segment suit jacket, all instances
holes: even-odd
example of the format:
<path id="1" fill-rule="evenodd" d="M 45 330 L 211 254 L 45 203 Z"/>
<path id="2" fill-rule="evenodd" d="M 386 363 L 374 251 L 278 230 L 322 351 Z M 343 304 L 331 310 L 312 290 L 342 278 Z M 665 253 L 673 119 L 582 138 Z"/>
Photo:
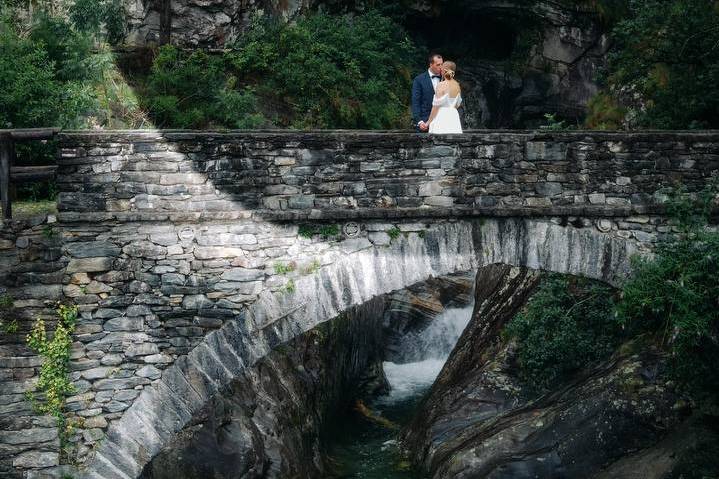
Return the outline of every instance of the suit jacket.
<path id="1" fill-rule="evenodd" d="M 419 121 L 428 121 L 432 108 L 432 103 L 435 91 L 428 71 L 427 70 L 414 78 L 412 86 L 411 103 L 412 117 L 415 127 Z"/>

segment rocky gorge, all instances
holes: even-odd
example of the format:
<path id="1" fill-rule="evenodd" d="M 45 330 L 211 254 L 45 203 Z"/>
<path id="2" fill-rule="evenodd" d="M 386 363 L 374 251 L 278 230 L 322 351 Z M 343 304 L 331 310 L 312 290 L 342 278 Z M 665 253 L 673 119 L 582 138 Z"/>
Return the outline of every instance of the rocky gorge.
<path id="1" fill-rule="evenodd" d="M 692 412 L 687 397 L 676 388 L 668 373 L 667 355 L 646 338 L 620 347 L 608 360 L 584 370 L 543 394 L 534 393 L 520 377 L 516 343 L 501 333 L 507 324 L 525 305 L 546 274 L 537 271 L 500 265 L 493 265 L 480 269 L 477 278 L 476 306 L 470 322 L 410 425 L 403 432 L 404 444 L 415 463 L 432 478 L 577 478 L 657 478 L 702 477 L 701 468 L 691 462 L 693 454 L 710 454 L 719 437 L 716 421 L 702 413 Z"/>

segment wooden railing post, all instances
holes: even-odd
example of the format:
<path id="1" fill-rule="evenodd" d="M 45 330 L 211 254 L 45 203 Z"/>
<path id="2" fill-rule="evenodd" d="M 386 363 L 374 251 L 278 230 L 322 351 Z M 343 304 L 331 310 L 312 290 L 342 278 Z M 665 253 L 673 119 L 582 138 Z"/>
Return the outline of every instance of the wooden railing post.
<path id="1" fill-rule="evenodd" d="M 10 194 L 11 180 L 15 179 L 13 186 L 18 182 L 46 179 L 54 177 L 56 166 L 12 168 L 16 156 L 15 141 L 24 141 L 45 140 L 53 138 L 60 130 L 59 128 L 28 128 L 26 129 L 0 129 L 0 199 L 2 211 L 2 218 L 11 220 L 12 214 L 11 199 Z"/>
<path id="2" fill-rule="evenodd" d="M 10 196 L 10 170 L 11 164 L 14 159 L 14 155 L 15 151 L 13 137 L 9 134 L 0 133 L 0 201 L 2 204 L 2 217 L 5 219 L 10 219 L 12 215 L 12 210 Z"/>

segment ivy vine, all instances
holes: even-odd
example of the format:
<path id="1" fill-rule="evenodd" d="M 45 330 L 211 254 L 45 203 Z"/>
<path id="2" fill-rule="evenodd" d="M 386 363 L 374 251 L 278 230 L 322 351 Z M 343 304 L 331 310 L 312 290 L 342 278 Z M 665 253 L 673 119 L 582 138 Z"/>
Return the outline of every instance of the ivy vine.
<path id="1" fill-rule="evenodd" d="M 78 314 L 78 306 L 61 304 L 56 311 L 58 319 L 55 329 L 50 339 L 43 319 L 37 319 L 27 337 L 27 343 L 29 347 L 43 358 L 36 390 L 42 394 L 39 399 L 32 392 L 29 396 L 35 410 L 39 413 L 51 415 L 56 418 L 60 434 L 61 444 L 66 439 L 67 424 L 63 413 L 66 397 L 74 392 L 74 387 L 70 380 L 69 373 L 69 367 L 72 338 Z"/>

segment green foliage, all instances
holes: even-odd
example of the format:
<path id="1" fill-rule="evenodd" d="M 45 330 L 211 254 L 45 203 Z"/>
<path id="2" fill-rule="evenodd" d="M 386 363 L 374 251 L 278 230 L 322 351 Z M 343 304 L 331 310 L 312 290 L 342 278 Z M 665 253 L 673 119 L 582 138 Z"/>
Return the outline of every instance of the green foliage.
<path id="1" fill-rule="evenodd" d="M 539 127 L 542 129 L 554 131 L 565 130 L 569 128 L 564 120 L 558 120 L 555 113 L 550 114 L 545 112 L 544 117 L 546 121 L 546 124 Z"/>
<path id="2" fill-rule="evenodd" d="M 400 236 L 401 232 L 401 230 L 397 227 L 393 227 L 386 231 L 386 232 L 392 241 L 396 239 Z"/>
<path id="3" fill-rule="evenodd" d="M 674 214 L 682 232 L 680 237 L 658 244 L 653 258 L 638 258 L 634 260 L 632 277 L 623 286 L 623 297 L 618 308 L 619 316 L 628 329 L 636 334 L 645 332 L 661 334 L 663 343 L 672 353 L 673 371 L 676 379 L 699 399 L 717 399 L 716 395 L 719 390 L 719 371 L 716 367 L 719 361 L 719 233 L 705 229 L 708 211 L 706 192 L 693 200 L 689 194 L 678 192 L 669 203 L 669 211 Z M 704 214 L 704 223 L 700 220 Z"/>
<path id="4" fill-rule="evenodd" d="M 26 38 L 21 38 L 8 24 L 0 24 L 0 69 L 3 73 L 0 77 L 0 127 L 5 128 L 37 126 L 43 124 L 53 125 L 64 124 L 69 121 L 65 98 L 64 83 L 59 79 L 54 63 L 42 45 L 37 44 Z"/>
<path id="5" fill-rule="evenodd" d="M 74 26 L 80 31 L 91 33 L 98 37 L 104 25 L 107 41 L 112 44 L 117 44 L 124 38 L 126 25 L 126 14 L 124 6 L 121 0 L 75 0 L 69 9 L 69 16 Z"/>
<path id="6" fill-rule="evenodd" d="M 316 13 L 303 17 L 288 25 L 278 22 L 257 21 L 235 46 L 229 58 L 238 73 L 256 86 L 258 94 L 277 106 L 284 114 L 278 119 L 279 125 L 306 128 L 383 128 L 406 127 L 409 116 L 407 107 L 410 83 L 410 68 L 417 54 L 403 29 L 389 18 L 373 11 L 368 13 L 342 16 Z"/>
<path id="7" fill-rule="evenodd" d="M 612 32 L 613 46 L 609 59 L 607 81 L 611 93 L 626 100 L 632 108 L 630 114 L 637 126 L 657 128 L 702 128 L 719 126 L 719 17 L 719 8 L 714 0 L 677 0 L 670 2 L 662 0 L 629 0 L 629 13 L 626 18 L 618 22 Z M 640 104 L 635 104 L 634 95 L 639 95 Z"/>
<path id="8" fill-rule="evenodd" d="M 686 188 L 682 186 L 675 188 L 670 191 L 668 200 L 665 204 L 667 213 L 682 233 L 689 234 L 697 232 L 701 232 L 708 223 L 719 187 L 716 178 L 712 183 L 708 184 L 701 190 L 695 194 L 688 193 Z"/>
<path id="9" fill-rule="evenodd" d="M 13 334 L 17 333 L 19 326 L 17 319 L 13 319 L 9 321 L 4 321 L 0 322 L 2 326 L 3 330 L 6 334 Z"/>
<path id="10" fill-rule="evenodd" d="M 506 336 L 516 338 L 522 377 L 534 388 L 538 389 L 550 387 L 590 364 L 609 356 L 618 343 L 621 333 L 621 328 L 613 313 L 614 297 L 612 289 L 601 283 L 581 278 L 550 274 L 541 284 L 524 309 L 507 324 L 504 332 Z"/>
<path id="11" fill-rule="evenodd" d="M 298 231 L 298 235 L 304 238 L 311 239 L 315 235 L 321 235 L 325 239 L 336 237 L 340 235 L 340 226 L 336 224 L 325 225 L 307 224 L 299 225 Z"/>
<path id="12" fill-rule="evenodd" d="M 38 399 L 34 395 L 30 397 L 36 410 L 43 414 L 49 414 L 55 417 L 61 432 L 66 431 L 66 423 L 63 411 L 66 397 L 73 392 L 74 388 L 69 377 L 69 366 L 72 338 L 78 313 L 77 306 L 60 305 L 57 310 L 57 323 L 51 338 L 49 337 L 44 320 L 40 319 L 36 321 L 27 337 L 27 342 L 30 348 L 41 356 L 43 360 L 36 389 L 42 393 L 42 398 Z"/>
<path id="13" fill-rule="evenodd" d="M 282 275 L 295 271 L 297 266 L 295 262 L 292 261 L 286 264 L 277 261 L 274 265 L 275 274 Z"/>
<path id="14" fill-rule="evenodd" d="M 3 73 L 0 77 L 0 126 L 13 128 L 45 126 L 56 126 L 70 128 L 84 126 L 85 117 L 98 107 L 94 90 L 95 86 L 102 78 L 102 73 L 113 62 L 110 54 L 96 54 L 93 50 L 93 41 L 90 35 L 77 29 L 65 19 L 48 15 L 41 11 L 32 20 L 31 24 L 25 27 L 11 22 L 6 19 L 0 21 L 0 69 Z"/>
<path id="15" fill-rule="evenodd" d="M 195 128 L 217 127 L 238 128 L 254 128 L 264 124 L 264 119 L 257 111 L 256 97 L 250 88 L 236 89 L 237 78 L 227 71 L 227 64 L 223 56 L 213 55 L 197 50 L 188 54 L 170 45 L 162 46 L 154 61 L 145 92 L 145 103 L 158 127 Z"/>
<path id="16" fill-rule="evenodd" d="M 300 271 L 302 275 L 307 275 L 312 274 L 320 269 L 321 265 L 321 263 L 318 259 L 314 259 L 312 262 L 307 265 L 303 266 Z"/>
<path id="17" fill-rule="evenodd" d="M 295 283 L 293 279 L 289 279 L 283 288 L 284 292 L 289 293 L 294 293 L 296 289 L 296 287 Z"/>
<path id="18" fill-rule="evenodd" d="M 336 224 L 329 225 L 324 225 L 320 226 L 318 232 L 323 238 L 327 238 L 336 237 L 340 235 L 340 226 Z"/>
<path id="19" fill-rule="evenodd" d="M 57 186 L 55 180 L 49 180 L 41 182 L 24 183 L 16 186 L 17 200 L 24 200 L 35 202 L 41 201 L 46 199 L 51 200 L 55 200 L 57 196 Z"/>
<path id="20" fill-rule="evenodd" d="M 13 298 L 8 294 L 0 295 L 0 328 L 7 334 L 13 334 L 17 332 L 18 328 L 18 322 L 15 317 L 14 302 Z"/>
<path id="21" fill-rule="evenodd" d="M 49 225 L 45 225 L 42 230 L 42 235 L 47 239 L 53 239 L 51 238 L 57 237 L 57 233 L 53 227 Z"/>
<path id="22" fill-rule="evenodd" d="M 299 236 L 304 238 L 311 239 L 314 235 L 316 231 L 315 225 L 307 224 L 303 224 L 298 227 L 298 234 Z"/>
<path id="23" fill-rule="evenodd" d="M 626 109 L 620 105 L 613 97 L 605 92 L 599 92 L 589 100 L 587 105 L 588 111 L 585 121 L 586 128 L 601 130 L 616 130 L 621 128 L 626 114 Z"/>
<path id="24" fill-rule="evenodd" d="M 77 0 L 63 5 L 59 10 L 56 3 L 46 2 L 34 4 L 32 16 L 14 15 L 11 10 L 3 10 L 4 15 L 0 16 L 0 71 L 4 72 L 0 77 L 0 127 L 20 128 L 25 127 L 54 126 L 66 128 L 79 128 L 100 126 L 123 127 L 137 127 L 143 125 L 138 104 L 114 64 L 114 55 L 104 42 L 118 43 L 125 34 L 126 19 L 122 0 Z M 41 164 L 43 159 L 50 159 L 54 153 L 53 144 L 43 145 L 36 142 L 29 145 L 18 145 L 18 164 Z M 52 9 L 63 11 L 56 15 Z"/>
<path id="25" fill-rule="evenodd" d="M 11 295 L 7 294 L 2 294 L 4 295 L 0 295 L 0 310 L 5 310 L 9 309 L 13 307 L 14 301 Z"/>

